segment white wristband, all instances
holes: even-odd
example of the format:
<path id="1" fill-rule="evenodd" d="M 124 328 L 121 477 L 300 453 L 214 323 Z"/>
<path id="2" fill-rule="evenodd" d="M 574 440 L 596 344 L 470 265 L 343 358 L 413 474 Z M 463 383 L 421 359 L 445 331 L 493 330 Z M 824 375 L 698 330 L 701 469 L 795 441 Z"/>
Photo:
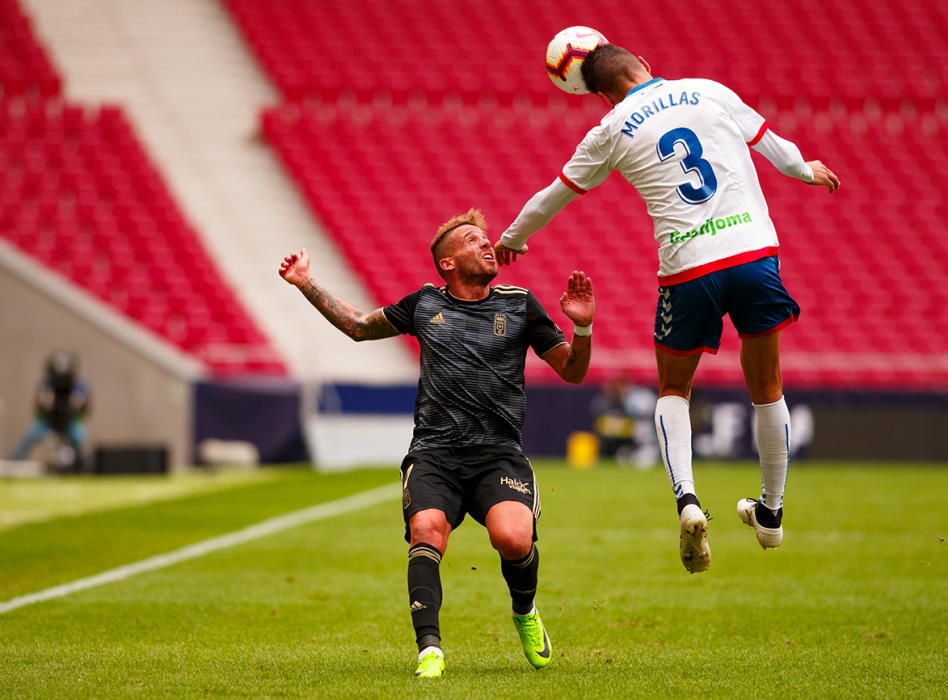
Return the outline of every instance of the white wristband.
<path id="1" fill-rule="evenodd" d="M 592 323 L 586 326 L 578 326 L 574 324 L 573 330 L 574 336 L 591 336 L 592 332 Z"/>

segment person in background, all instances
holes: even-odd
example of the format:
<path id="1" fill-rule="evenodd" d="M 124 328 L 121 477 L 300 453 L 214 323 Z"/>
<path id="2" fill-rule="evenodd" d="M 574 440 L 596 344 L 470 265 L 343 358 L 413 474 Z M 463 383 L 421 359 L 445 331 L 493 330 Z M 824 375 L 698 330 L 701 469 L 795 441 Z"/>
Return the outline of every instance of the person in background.
<path id="1" fill-rule="evenodd" d="M 52 433 L 61 436 L 65 453 L 72 450 L 71 459 L 59 459 L 60 465 L 76 468 L 81 464 L 81 456 L 85 447 L 87 434 L 85 422 L 90 406 L 90 391 L 88 385 L 78 374 L 79 364 L 77 356 L 72 352 L 56 351 L 47 360 L 43 377 L 37 389 L 35 401 L 36 420 L 21 440 L 13 456 L 17 460 L 26 459 L 36 445 Z"/>
<path id="2" fill-rule="evenodd" d="M 652 418 L 657 398 L 655 392 L 648 388 L 630 383 L 625 377 L 615 377 L 604 384 L 601 393 L 594 397 L 590 407 L 594 418 L 593 429 L 599 441 L 600 453 L 603 457 L 615 458 L 619 465 L 648 469 L 660 460 L 656 437 L 652 425 Z"/>
<path id="3" fill-rule="evenodd" d="M 615 378 L 605 383 L 602 387 L 601 392 L 594 397 L 590 407 L 594 418 L 593 429 L 599 443 L 599 452 L 602 457 L 618 458 L 621 452 L 633 444 L 634 423 L 631 417 L 627 414 L 624 401 L 626 390 L 626 382 L 621 378 Z"/>

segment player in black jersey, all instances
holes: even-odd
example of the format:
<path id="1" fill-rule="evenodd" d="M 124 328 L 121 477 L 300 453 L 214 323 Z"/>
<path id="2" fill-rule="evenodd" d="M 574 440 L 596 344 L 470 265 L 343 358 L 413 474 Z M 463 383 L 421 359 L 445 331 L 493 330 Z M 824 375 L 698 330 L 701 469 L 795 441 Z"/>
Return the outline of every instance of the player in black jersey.
<path id="1" fill-rule="evenodd" d="M 573 272 L 559 301 L 564 314 L 575 324 L 571 344 L 529 290 L 507 285 L 489 286 L 499 272 L 482 213 L 473 209 L 442 224 L 431 243 L 432 257 L 445 286 L 426 285 L 394 304 L 366 314 L 322 288 L 309 274 L 310 261 L 304 249 L 285 258 L 280 267 L 281 277 L 298 288 L 325 318 L 355 341 L 379 339 L 406 333 L 417 336 L 422 351 L 413 440 L 402 466 L 403 507 L 409 551 L 408 578 L 410 609 L 419 649 L 418 677 L 439 677 L 445 672 L 438 619 L 442 598 L 439 566 L 451 532 L 469 514 L 487 528 L 491 544 L 500 553 L 502 573 L 510 589 L 515 623 L 528 661 L 537 669 L 546 666 L 552 658 L 549 638 L 534 605 L 539 558 L 535 543 L 540 500 L 532 467 L 521 451 L 521 430 L 525 412 L 524 365 L 530 347 L 566 381 L 578 384 L 585 377 L 591 354 L 591 325 L 596 310 L 591 281 L 582 271 Z"/>

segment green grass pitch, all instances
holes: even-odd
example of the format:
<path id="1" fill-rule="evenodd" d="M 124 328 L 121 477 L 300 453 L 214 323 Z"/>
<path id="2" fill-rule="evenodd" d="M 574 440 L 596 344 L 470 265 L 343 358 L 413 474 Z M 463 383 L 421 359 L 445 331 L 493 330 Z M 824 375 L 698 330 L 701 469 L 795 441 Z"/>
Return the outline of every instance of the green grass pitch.
<path id="1" fill-rule="evenodd" d="M 555 660 L 539 673 L 526 664 L 509 617 L 509 599 L 484 530 L 470 519 L 454 534 L 442 567 L 445 597 L 441 620 L 448 674 L 438 682 L 413 678 L 415 652 L 405 583 L 406 549 L 398 500 L 309 524 L 181 564 L 0 615 L 0 698 L 191 697 L 507 697 L 530 698 L 685 697 L 944 697 L 948 681 L 948 507 L 948 470 L 944 466 L 795 464 L 789 480 L 784 547 L 764 553 L 733 511 L 737 498 L 755 494 L 759 481 L 754 466 L 698 464 L 696 474 L 703 505 L 711 510 L 712 567 L 707 574 L 687 575 L 677 557 L 677 517 L 664 473 L 604 467 L 578 473 L 553 462 L 536 464 L 542 497 L 540 590 L 537 601 L 553 640 Z M 0 513 L 29 512 L 29 517 L 0 519 L 0 602 L 232 531 L 267 518 L 398 480 L 395 468 L 322 476 L 303 469 L 269 470 L 259 478 L 195 481 L 196 487 L 168 489 L 162 480 L 98 481 L 109 496 L 96 501 L 97 481 L 68 479 L 31 485 L 0 481 Z M 117 508 L 115 494 L 123 484 L 135 494 L 135 505 Z"/>

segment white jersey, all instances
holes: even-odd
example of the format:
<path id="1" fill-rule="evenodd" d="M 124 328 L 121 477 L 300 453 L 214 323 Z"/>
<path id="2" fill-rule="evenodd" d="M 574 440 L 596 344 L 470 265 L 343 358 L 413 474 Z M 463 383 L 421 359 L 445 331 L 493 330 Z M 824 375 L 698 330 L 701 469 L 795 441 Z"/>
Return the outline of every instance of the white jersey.
<path id="1" fill-rule="evenodd" d="M 617 169 L 644 199 L 653 222 L 659 257 L 659 283 L 678 284 L 714 271 L 776 254 L 778 241 L 748 148 L 758 142 L 767 130 L 765 119 L 741 101 L 733 91 L 714 81 L 703 79 L 664 80 L 657 77 L 632 89 L 582 141 L 560 175 L 562 182 L 580 194 L 603 183 L 612 171 Z"/>

